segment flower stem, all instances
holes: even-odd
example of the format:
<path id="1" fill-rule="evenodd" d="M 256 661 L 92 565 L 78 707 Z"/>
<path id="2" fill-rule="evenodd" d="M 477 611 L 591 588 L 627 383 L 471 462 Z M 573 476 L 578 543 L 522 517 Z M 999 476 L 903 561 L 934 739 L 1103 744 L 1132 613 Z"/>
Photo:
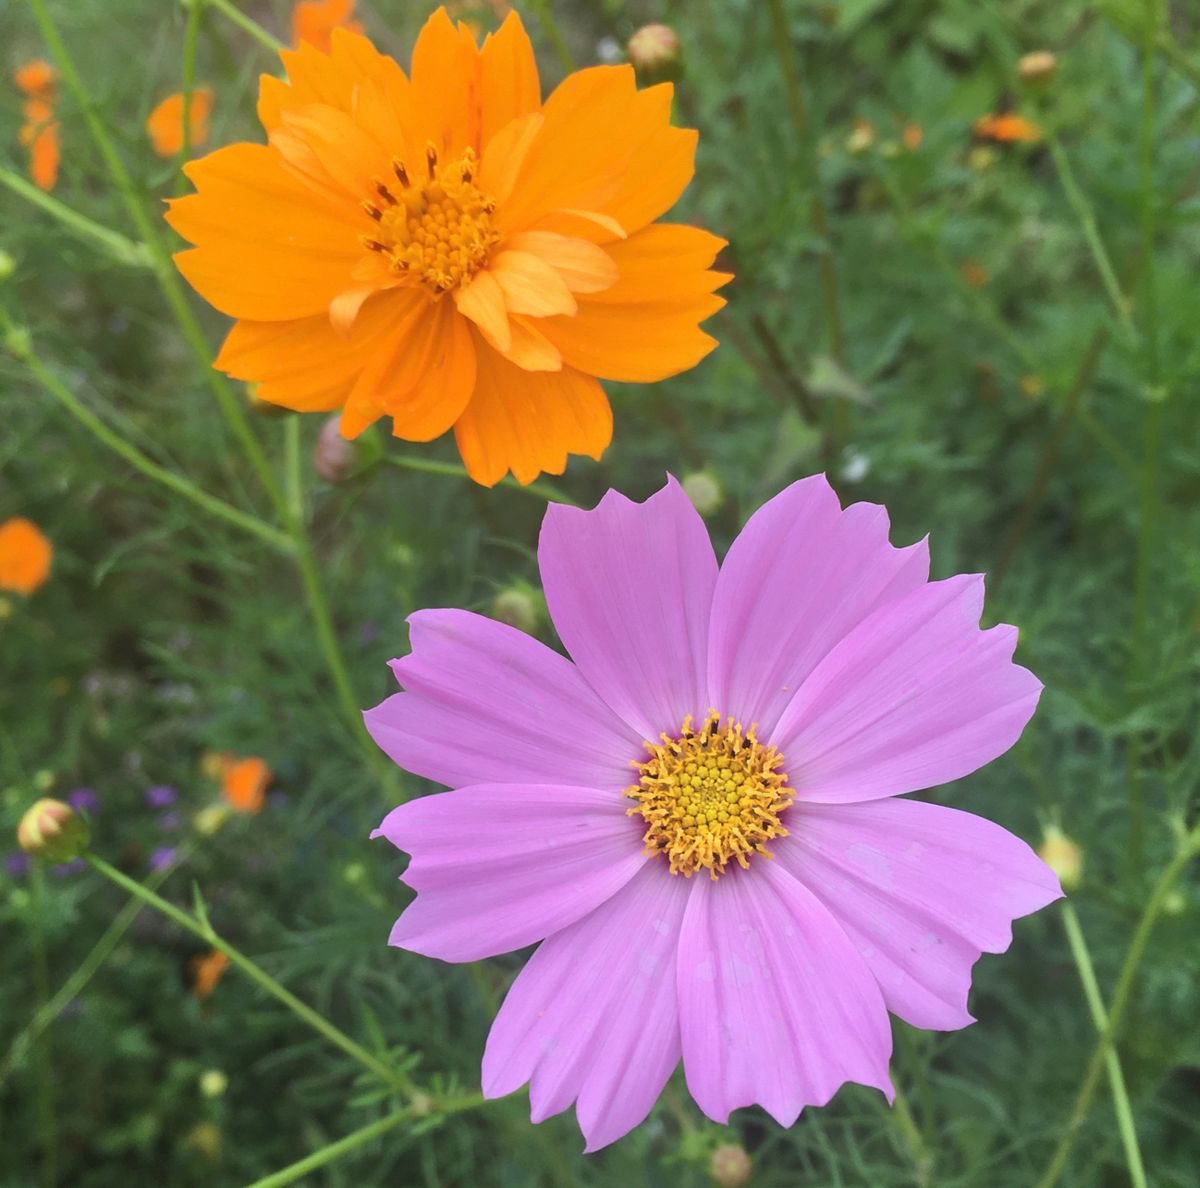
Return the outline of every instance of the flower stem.
<path id="1" fill-rule="evenodd" d="M 383 463 L 402 469 L 463 479 L 471 478 L 461 465 L 435 460 L 395 454 L 384 454 Z M 500 481 L 500 486 L 516 490 L 544 501 L 560 503 L 570 506 L 579 506 L 575 500 L 559 488 L 546 482 L 534 482 L 524 485 L 509 476 Z"/>
<path id="2" fill-rule="evenodd" d="M 74 972 L 53 996 L 40 1006 L 28 1023 L 13 1040 L 0 1068 L 0 1087 L 4 1083 L 14 1067 L 20 1061 L 31 1044 L 36 1043 L 43 1031 L 52 1024 L 69 1002 L 78 996 L 103 964 L 145 906 L 140 899 L 131 897 Z M 148 876 L 147 885 L 151 891 L 156 890 L 190 854 L 190 846 L 180 847 L 175 860 Z"/>
<path id="3" fill-rule="evenodd" d="M 1152 891 L 1138 924 L 1118 977 L 1117 986 L 1107 1013 L 1107 1023 L 1100 1035 L 1080 1088 L 1070 1117 L 1048 1167 L 1038 1184 L 1038 1188 L 1053 1188 L 1063 1172 L 1104 1070 L 1107 1052 L 1116 1039 L 1149 938 L 1168 894 L 1187 865 L 1200 851 L 1200 825 L 1185 836 L 1176 854 L 1166 867 Z"/>
<path id="4" fill-rule="evenodd" d="M 1110 1045 L 1105 1048 L 1104 1058 L 1130 1177 L 1133 1188 L 1146 1188 L 1147 1183 L 1131 1107 L 1119 1058 L 1115 1047 Z M 1062 909 L 1062 917 L 1070 948 L 1079 972 L 1088 1006 L 1098 1033 L 1103 1037 L 1109 1028 L 1109 1022 L 1090 957 L 1077 916 L 1071 903 L 1067 900 Z"/>
<path id="5" fill-rule="evenodd" d="M 261 988 L 279 1001 L 310 1027 L 344 1052 L 388 1086 L 412 1098 L 418 1091 L 408 1076 L 371 1053 L 294 995 L 253 961 L 216 934 L 210 925 L 183 911 L 162 898 L 139 882 L 129 877 L 95 854 L 85 852 L 84 859 L 95 870 L 175 923 L 223 953 Z"/>
<path id="6" fill-rule="evenodd" d="M 124 265 L 146 269 L 153 268 L 153 259 L 146 247 L 88 218 L 37 187 L 18 174 L 0 166 L 0 183 L 52 216 L 82 239 L 95 243 L 104 249 L 113 259 Z"/>
<path id="7" fill-rule="evenodd" d="M 931 1182 L 931 1160 L 905 1095 L 898 1085 L 893 1083 L 894 1098 L 891 1116 L 897 1129 L 909 1150 L 914 1165 L 915 1183 L 921 1188 L 926 1188 Z"/>
<path id="8" fill-rule="evenodd" d="M 811 187 L 810 214 L 812 225 L 820 241 L 818 256 L 818 271 L 831 354 L 840 365 L 845 366 L 846 356 L 836 269 L 829 216 L 821 190 L 819 163 L 810 127 L 800 74 L 783 0 L 770 0 L 769 4 L 774 42 L 785 86 L 792 122 L 799 142 L 807 153 Z M 832 447 L 835 452 L 846 436 L 848 415 L 845 400 L 834 400 Z"/>
<path id="9" fill-rule="evenodd" d="M 197 6 L 204 4 L 219 12 L 269 50 L 276 53 L 288 49 L 286 45 L 256 22 L 242 12 L 229 0 L 183 0 L 184 3 Z"/>
<path id="10" fill-rule="evenodd" d="M 53 1188 L 57 1181 L 57 1148 L 54 1097 L 54 1078 L 51 1046 L 48 1040 L 38 1049 L 36 1103 L 39 1137 L 43 1150 L 41 1178 L 46 1188 Z M 44 1009 L 49 997 L 49 975 L 43 923 L 45 919 L 45 887 L 44 872 L 40 863 L 35 862 L 31 873 L 32 891 L 32 933 L 34 980 L 39 1012 Z"/>
<path id="11" fill-rule="evenodd" d="M 447 1116 L 474 1108 L 485 1102 L 480 1094 L 472 1093 L 434 1101 L 426 1111 L 418 1112 L 411 1107 L 398 1111 L 363 1127 L 277 1172 L 253 1182 L 248 1188 L 280 1188 L 293 1183 L 308 1173 L 322 1167 L 406 1122 L 415 1121 L 438 1121 Z"/>
<path id="12" fill-rule="evenodd" d="M 563 36 L 551 10 L 551 0 L 530 0 L 544 31 L 565 71 L 571 74 L 576 68 L 574 57 Z"/>
<path id="13" fill-rule="evenodd" d="M 288 535 L 252 514 L 243 511 L 204 490 L 186 478 L 154 462 L 131 443 L 110 427 L 76 397 L 45 365 L 30 347 L 21 345 L 18 332 L 6 315 L 0 310 L 0 323 L 8 333 L 10 350 L 26 365 L 47 393 L 55 399 L 99 441 L 128 462 L 146 477 L 175 492 L 212 515 L 258 537 L 284 553 L 294 552 L 294 543 Z"/>
<path id="14" fill-rule="evenodd" d="M 195 85 L 196 59 L 200 21 L 205 0 L 190 0 L 184 39 L 181 79 L 182 107 L 181 145 L 177 160 L 176 195 L 181 195 L 186 192 L 188 183 L 182 169 L 191 157 L 191 115 Z"/>

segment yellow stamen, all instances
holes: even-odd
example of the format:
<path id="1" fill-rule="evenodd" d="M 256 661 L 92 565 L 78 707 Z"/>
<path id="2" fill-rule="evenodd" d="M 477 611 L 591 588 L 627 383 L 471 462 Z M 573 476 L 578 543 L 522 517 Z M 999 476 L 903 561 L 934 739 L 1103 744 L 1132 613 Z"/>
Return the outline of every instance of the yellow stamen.
<path id="1" fill-rule="evenodd" d="M 414 185 L 403 161 L 392 161 L 392 170 L 404 189 L 394 194 L 380 179 L 373 182 L 373 196 L 362 204 L 364 212 L 378 224 L 374 235 L 362 238 L 364 247 L 385 254 L 393 273 L 412 275 L 439 296 L 465 285 L 484 265 L 500 235 L 492 228 L 491 215 L 496 203 L 472 184 L 477 171 L 477 155 L 469 147 L 460 159 L 439 166 L 436 150 L 430 145 L 425 155 L 429 178 Z"/>
<path id="2" fill-rule="evenodd" d="M 786 787 L 787 775 L 779 770 L 784 760 L 776 748 L 759 743 L 754 724 L 745 732 L 741 724 L 712 710 L 698 731 L 692 729 L 692 716 L 685 718 L 677 739 L 663 733 L 660 744 L 644 743 L 651 758 L 632 764 L 641 774 L 638 782 L 623 793 L 639 803 L 627 812 L 640 815 L 648 826 L 643 837 L 647 854 L 663 853 L 668 857 L 670 873 L 689 876 L 706 867 L 712 880 L 723 874 L 732 859 L 745 869 L 752 852 L 772 857 L 764 842 L 787 834 L 779 816 L 793 801 L 793 791 Z"/>

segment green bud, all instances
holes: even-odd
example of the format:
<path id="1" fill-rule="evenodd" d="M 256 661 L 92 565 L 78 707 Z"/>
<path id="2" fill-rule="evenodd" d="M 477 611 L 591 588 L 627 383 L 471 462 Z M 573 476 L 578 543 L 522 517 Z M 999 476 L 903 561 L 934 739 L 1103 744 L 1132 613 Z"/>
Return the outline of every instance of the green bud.
<path id="1" fill-rule="evenodd" d="M 0 248 L 0 283 L 11 277 L 15 272 L 17 267 L 17 263 L 15 259 L 11 254 Z"/>
<path id="2" fill-rule="evenodd" d="M 717 478 L 710 471 L 697 471 L 686 475 L 682 480 L 681 485 L 684 492 L 698 512 L 703 516 L 711 515 L 719 509 L 724 499 L 724 492 Z"/>
<path id="3" fill-rule="evenodd" d="M 491 612 L 492 617 L 528 634 L 536 634 L 541 616 L 541 607 L 537 592 L 523 584 L 519 584 L 498 593 L 492 605 Z"/>
<path id="4" fill-rule="evenodd" d="M 91 834 L 86 823 L 67 803 L 49 798 L 37 801 L 23 816 L 18 827 L 17 836 L 20 847 L 31 856 L 53 863 L 65 863 L 77 857 L 86 849 Z"/>
<path id="5" fill-rule="evenodd" d="M 741 1145 L 736 1143 L 724 1143 L 713 1150 L 709 1165 L 710 1174 L 714 1182 L 722 1188 L 741 1188 L 749 1183 L 752 1171 L 752 1162 L 749 1155 Z"/>

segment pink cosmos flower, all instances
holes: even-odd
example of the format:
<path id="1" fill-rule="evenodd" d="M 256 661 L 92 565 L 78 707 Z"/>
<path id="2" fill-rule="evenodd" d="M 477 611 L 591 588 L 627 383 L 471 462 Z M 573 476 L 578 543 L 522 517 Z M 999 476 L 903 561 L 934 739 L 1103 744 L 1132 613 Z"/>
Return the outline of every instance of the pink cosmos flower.
<path id="1" fill-rule="evenodd" d="M 892 548 L 885 509 L 862 502 L 844 509 L 822 475 L 793 484 L 753 515 L 719 568 L 704 524 L 674 480 L 640 506 L 611 491 L 592 512 L 551 504 L 540 535 L 539 563 L 550 614 L 573 663 L 514 628 L 459 610 L 426 610 L 410 617 L 412 653 L 392 665 L 404 689 L 365 715 L 373 738 L 400 766 L 455 790 L 410 801 L 391 812 L 377 831 L 412 857 L 403 878 L 418 894 L 391 931 L 391 944 L 450 962 L 472 961 L 542 942 L 513 984 L 491 1029 L 483 1060 L 484 1095 L 504 1096 L 528 1082 L 535 1123 L 574 1104 L 589 1151 L 610 1143 L 644 1120 L 680 1058 L 696 1104 L 715 1121 L 756 1102 L 787 1127 L 806 1105 L 824 1105 L 847 1080 L 878 1087 L 891 1099 L 889 1010 L 919 1028 L 964 1027 L 972 965 L 982 953 L 1007 949 L 1012 922 L 1062 895 L 1055 877 L 1025 843 L 991 822 L 958 810 L 897 797 L 965 776 L 1009 749 L 1034 711 L 1042 685 L 1013 661 L 1015 627 L 978 628 L 985 588 L 979 574 L 929 582 L 927 542 Z"/>

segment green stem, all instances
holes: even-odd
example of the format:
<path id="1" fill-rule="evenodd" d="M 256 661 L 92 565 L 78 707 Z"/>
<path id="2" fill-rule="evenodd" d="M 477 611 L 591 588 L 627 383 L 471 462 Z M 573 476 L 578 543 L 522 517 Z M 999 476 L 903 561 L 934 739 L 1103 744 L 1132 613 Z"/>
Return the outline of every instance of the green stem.
<path id="1" fill-rule="evenodd" d="M 818 254 L 818 270 L 831 353 L 839 365 L 845 366 L 846 354 L 830 220 L 821 190 L 819 164 L 814 137 L 811 133 L 800 74 L 783 0 L 771 0 L 769 4 L 775 48 L 784 82 L 792 121 L 800 145 L 804 147 L 808 159 L 806 165 L 811 184 L 810 219 L 820 243 Z M 846 437 L 848 414 L 845 401 L 831 401 L 833 408 L 833 427 L 831 449 L 835 452 Z"/>
<path id="2" fill-rule="evenodd" d="M 567 44 L 551 11 L 551 0 L 530 0 L 544 31 L 565 71 L 571 74 L 576 68 L 574 57 Z"/>
<path id="3" fill-rule="evenodd" d="M 57 1181 L 57 1145 L 54 1097 L 54 1076 L 51 1044 L 48 1040 L 38 1048 L 36 1102 L 39 1136 L 43 1150 L 42 1181 L 46 1188 L 53 1188 Z M 35 863 L 31 872 L 32 892 L 32 929 L 34 980 L 39 1012 L 44 1009 L 49 998 L 49 974 L 43 923 L 45 916 L 45 896 L 44 873 L 40 863 Z"/>
<path id="4" fill-rule="evenodd" d="M 146 247 L 98 223 L 74 210 L 14 172 L 0 166 L 0 183 L 56 219 L 80 238 L 99 245 L 114 259 L 124 265 L 147 269 L 153 267 L 153 259 Z"/>
<path id="5" fill-rule="evenodd" d="M 211 350 L 191 308 L 170 256 L 166 241 L 157 224 L 151 220 L 92 100 L 92 94 L 84 84 L 44 0 L 28 0 L 44 39 L 79 109 L 100 154 L 153 261 L 158 282 L 188 344 L 197 358 L 229 428 L 241 446 L 264 488 L 277 508 L 281 507 L 281 498 L 265 453 L 251 429 L 243 407 L 229 384 L 211 365 Z"/>
<path id="6" fill-rule="evenodd" d="M 284 491 L 290 517 L 294 523 L 303 523 L 303 488 L 300 464 L 300 425 L 299 416 L 287 416 L 284 426 Z"/>
<path id="7" fill-rule="evenodd" d="M 1131 1107 L 1118 1054 L 1114 1046 L 1108 1045 L 1105 1051 L 1105 1062 L 1131 1182 L 1134 1188 L 1146 1188 L 1147 1183 Z M 1062 917 L 1070 948 L 1079 972 L 1088 1006 L 1098 1033 L 1102 1036 L 1106 1034 L 1110 1025 L 1092 963 L 1080 925 L 1072 904 L 1068 900 L 1062 907 Z"/>
<path id="8" fill-rule="evenodd" d="M 146 477 L 173 491 L 214 516 L 260 538 L 286 554 L 294 551 L 294 544 L 289 536 L 252 514 L 245 512 L 209 493 L 182 476 L 154 462 L 92 412 L 46 367 L 32 349 L 21 344 L 20 333 L 0 310 L 0 323 L 8 333 L 10 349 L 30 370 L 44 389 L 81 423 L 99 441 L 128 462 Z"/>
<path id="9" fill-rule="evenodd" d="M 402 469 L 469 480 L 470 476 L 461 465 L 405 455 L 385 454 L 382 459 L 384 463 Z M 570 506 L 579 506 L 575 500 L 556 486 L 545 482 L 520 483 L 509 476 L 500 481 L 499 485 L 509 489 L 516 490 L 543 501 L 561 503 Z"/>
<path id="10" fill-rule="evenodd" d="M 23 1029 L 14 1038 L 0 1068 L 0 1087 L 28 1049 L 55 1020 L 66 1006 L 79 995 L 101 967 L 146 905 L 138 899 L 131 897 L 74 972 L 51 998 L 41 1006 Z M 171 863 L 150 875 L 147 880 L 148 888 L 155 890 L 185 861 L 190 852 L 190 846 L 180 847 L 175 859 Z"/>
<path id="11" fill-rule="evenodd" d="M 1200 850 L 1200 826 L 1185 837 L 1178 851 L 1164 870 L 1153 890 L 1140 919 L 1118 977 L 1117 986 L 1107 1013 L 1107 1023 L 1100 1035 L 1073 1107 L 1071 1115 L 1048 1167 L 1038 1184 L 1038 1188 L 1053 1188 L 1063 1171 L 1087 1113 L 1106 1065 L 1106 1053 L 1116 1039 L 1149 938 L 1167 897 L 1181 873 Z"/>
<path id="12" fill-rule="evenodd" d="M 182 108 L 182 135 L 180 152 L 177 161 L 177 177 L 176 193 L 179 197 L 187 191 L 188 183 L 182 169 L 191 157 L 191 114 L 195 86 L 196 60 L 200 22 L 205 0 L 190 0 L 188 16 L 185 31 L 181 78 Z"/>
<path id="13" fill-rule="evenodd" d="M 427 1109 L 419 1113 L 412 1108 L 401 1110 L 375 1122 L 367 1125 L 337 1141 L 327 1145 L 301 1160 L 271 1175 L 253 1182 L 248 1188 L 280 1188 L 293 1183 L 308 1173 L 322 1167 L 406 1122 L 430 1119 L 438 1121 L 447 1116 L 474 1108 L 485 1102 L 480 1094 L 475 1093 L 433 1102 Z"/>
<path id="14" fill-rule="evenodd" d="M 1046 140 L 1066 196 L 1080 223 L 1083 234 L 1110 301 L 1125 333 L 1131 342 L 1137 343 L 1137 331 L 1130 314 L 1131 303 L 1123 292 L 1107 251 L 1099 233 L 1097 222 L 1089 202 L 1077 183 L 1069 160 L 1055 131 L 1049 127 L 1046 132 Z"/>
<path id="15" fill-rule="evenodd" d="M 914 1165 L 915 1181 L 920 1188 L 926 1188 L 931 1182 L 931 1161 L 919 1128 L 916 1123 L 905 1095 L 898 1085 L 893 1083 L 894 1097 L 891 1115 L 897 1129 L 908 1148 Z"/>
<path id="16" fill-rule="evenodd" d="M 257 985 L 279 1001 L 310 1027 L 357 1062 L 385 1084 L 412 1097 L 418 1092 L 406 1074 L 390 1066 L 367 1050 L 294 995 L 253 961 L 216 934 L 208 924 L 181 910 L 94 854 L 86 853 L 83 858 L 95 870 L 175 923 L 223 953 Z"/>
<path id="17" fill-rule="evenodd" d="M 267 49 L 277 53 L 287 49 L 287 45 L 281 41 L 243 13 L 229 0 L 183 0 L 184 3 L 196 4 L 203 3 L 220 13 L 256 40 Z"/>

